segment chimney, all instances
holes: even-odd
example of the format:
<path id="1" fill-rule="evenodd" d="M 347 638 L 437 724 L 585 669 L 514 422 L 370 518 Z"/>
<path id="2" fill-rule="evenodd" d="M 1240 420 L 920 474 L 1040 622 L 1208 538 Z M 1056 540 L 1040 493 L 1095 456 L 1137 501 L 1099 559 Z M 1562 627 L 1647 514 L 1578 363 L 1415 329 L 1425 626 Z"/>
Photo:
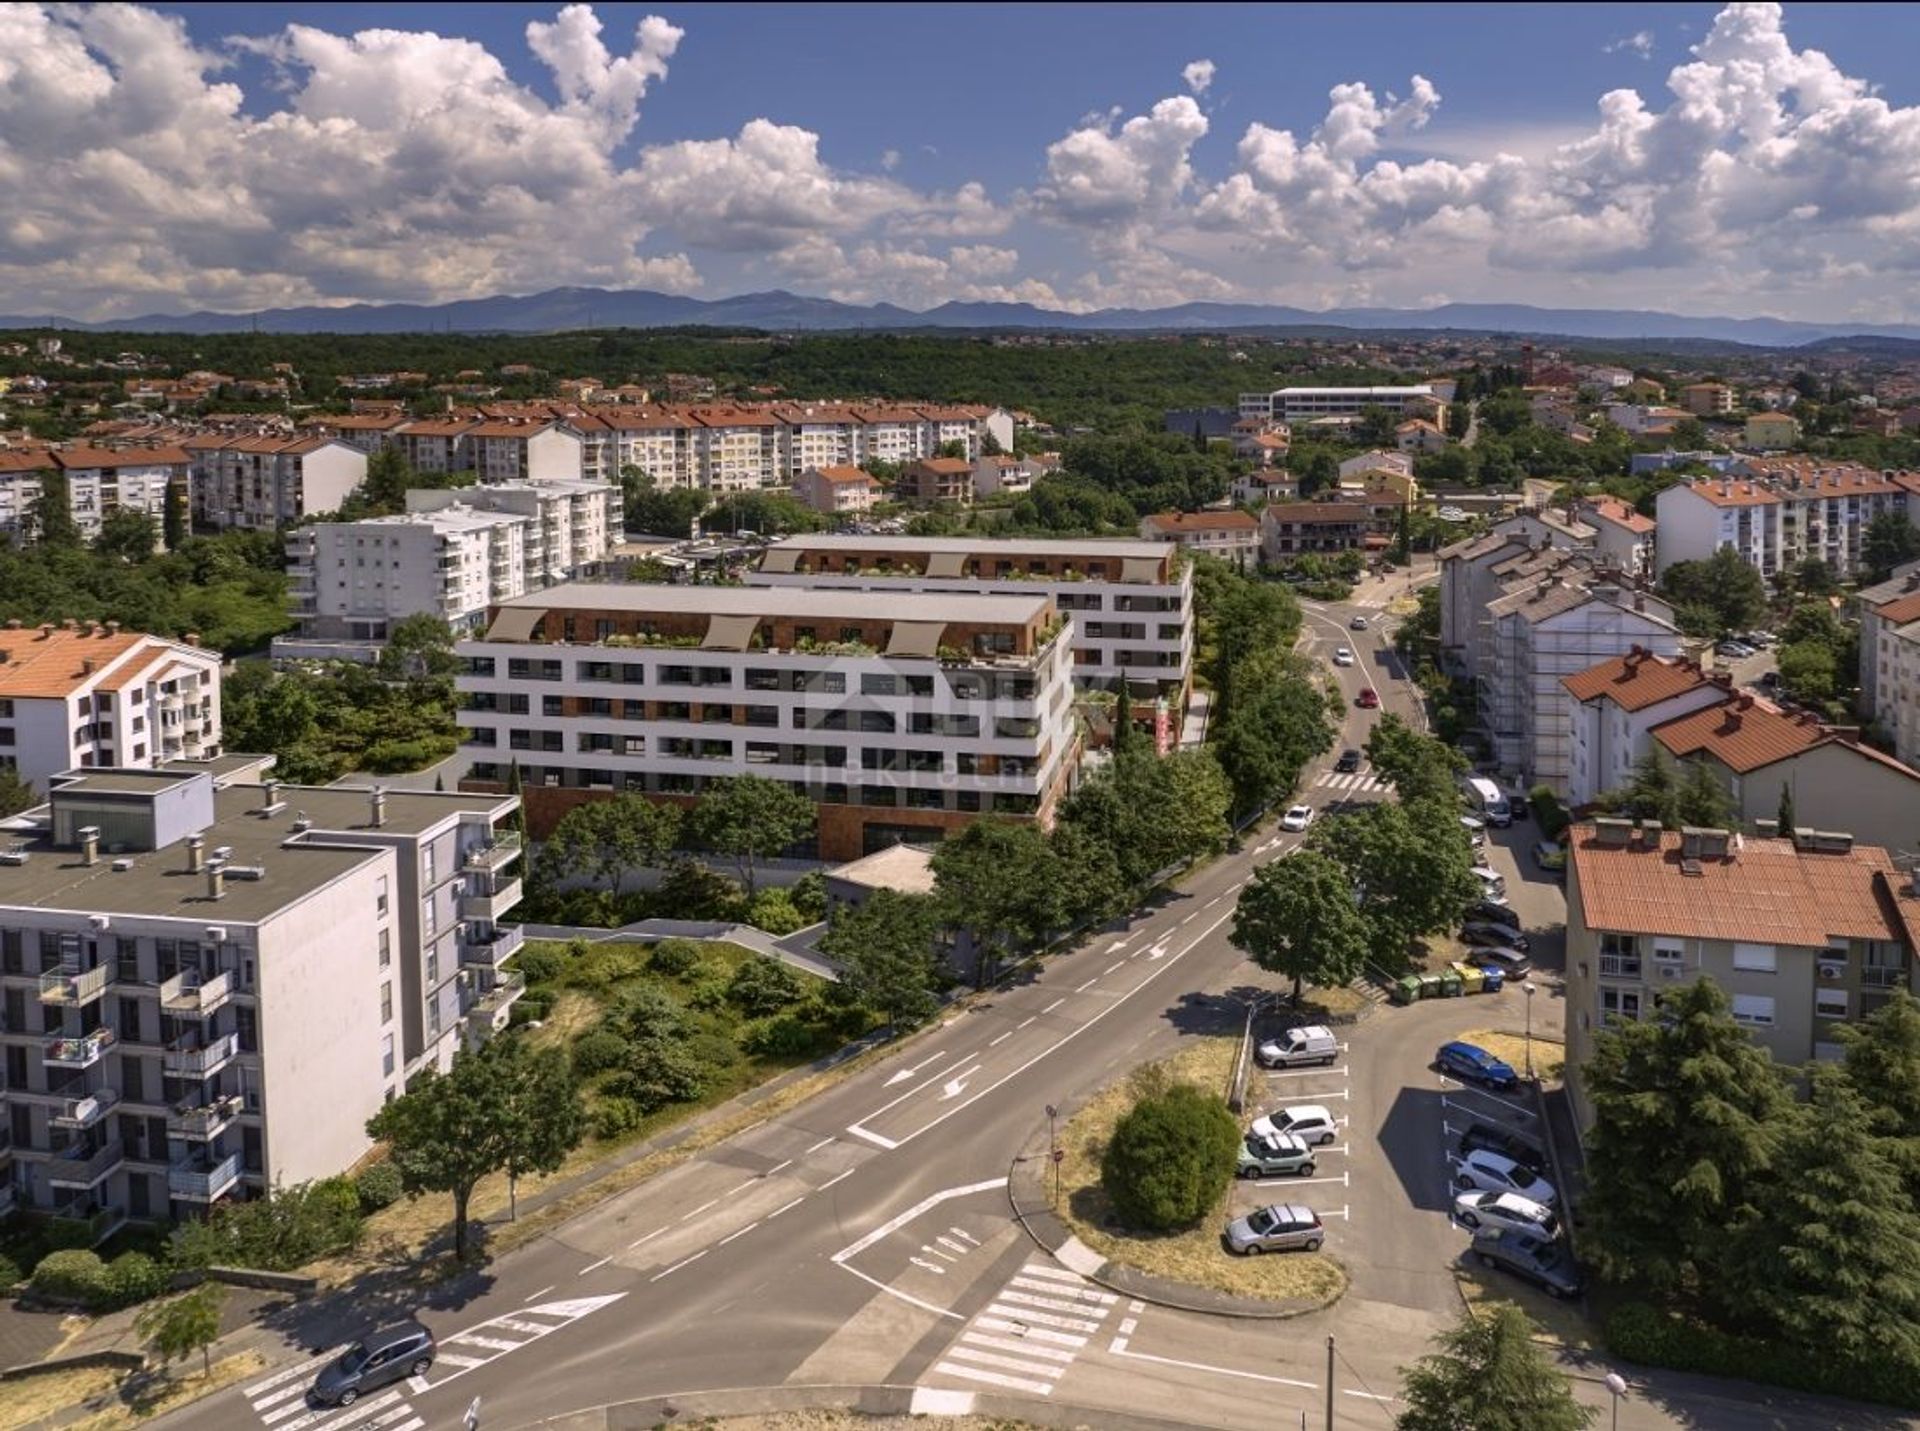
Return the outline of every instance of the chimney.
<path id="1" fill-rule="evenodd" d="M 279 807 L 279 789 L 280 783 L 277 779 L 267 778 L 263 780 L 263 805 L 269 813 Z"/>
<path id="2" fill-rule="evenodd" d="M 80 844 L 81 863 L 86 866 L 91 866 L 97 863 L 99 855 L 100 833 L 99 827 L 90 825 L 79 828 L 76 833 Z"/>
<path id="3" fill-rule="evenodd" d="M 56 628 L 52 623 L 42 623 L 39 627 L 39 639 L 44 640 L 49 639 Z"/>
<path id="4" fill-rule="evenodd" d="M 201 644 L 201 635 L 196 631 L 190 631 L 184 634 L 183 641 L 185 645 L 198 648 Z"/>
<path id="5" fill-rule="evenodd" d="M 97 666 L 97 662 L 91 657 L 82 659 L 82 674 L 85 676 L 91 676 L 96 672 Z"/>
<path id="6" fill-rule="evenodd" d="M 205 868 L 207 883 L 207 899 L 217 901 L 224 897 L 225 874 L 223 861 L 216 860 L 208 863 Z"/>
<path id="7" fill-rule="evenodd" d="M 185 844 L 188 873 L 199 873 L 203 867 L 204 836 L 198 833 L 187 836 Z"/>
<path id="8" fill-rule="evenodd" d="M 1754 822 L 1756 837 L 1766 839 L 1776 838 L 1778 832 L 1778 820 L 1771 818 L 1757 818 Z"/>
<path id="9" fill-rule="evenodd" d="M 382 828 L 386 821 L 386 792 L 383 786 L 375 785 L 370 791 L 370 823 L 373 828 Z"/>

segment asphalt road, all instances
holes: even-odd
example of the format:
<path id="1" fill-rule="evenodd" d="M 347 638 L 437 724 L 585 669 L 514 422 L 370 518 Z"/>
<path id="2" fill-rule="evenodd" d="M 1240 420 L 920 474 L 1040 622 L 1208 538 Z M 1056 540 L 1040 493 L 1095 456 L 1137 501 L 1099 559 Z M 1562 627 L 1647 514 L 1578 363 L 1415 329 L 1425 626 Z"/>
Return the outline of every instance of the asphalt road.
<path id="1" fill-rule="evenodd" d="M 406 1431 L 455 1426 L 476 1396 L 484 1427 L 647 1425 L 670 1417 L 674 1398 L 728 1389 L 814 1388 L 817 1399 L 853 1405 L 866 1387 L 918 1387 L 916 1409 L 959 1411 L 987 1397 L 1198 1425 L 1269 1427 L 1323 1416 L 1328 1337 L 1337 1337 L 1337 1425 L 1388 1427 L 1399 1370 L 1459 1313 L 1452 1267 L 1464 1237 L 1448 1223 L 1443 1100 L 1453 1096 L 1427 1066 L 1435 1043 L 1471 1027 L 1516 1026 L 1525 1013 L 1519 992 L 1381 1011 L 1354 1030 L 1350 1055 L 1330 1077 L 1266 1080 L 1272 1102 L 1310 1092 L 1349 1109 L 1348 1150 L 1325 1161 L 1344 1181 L 1310 1189 L 1317 1206 L 1341 1205 L 1327 1244 L 1353 1271 L 1353 1291 L 1329 1312 L 1285 1323 L 1233 1321 L 1144 1306 L 1099 1290 L 1039 1252 L 1011 1219 L 1005 1185 L 1010 1161 L 1055 1105 L 1070 1106 L 1120 1074 L 1200 1033 L 1238 1029 L 1241 1007 L 1226 991 L 1275 981 L 1247 965 L 1226 939 L 1236 893 L 1254 868 L 1299 841 L 1267 831 L 1197 874 L 1175 896 L 1048 962 L 1043 972 L 908 1042 L 895 1056 L 641 1186 L 607 1200 L 546 1237 L 427 1297 L 368 1292 L 365 1325 L 417 1313 L 440 1337 L 440 1360 L 424 1379 L 372 1394 L 346 1412 L 308 1408 L 301 1392 L 342 1327 L 295 1311 L 283 1365 L 161 1423 L 236 1431 Z M 1794 1415 L 1706 1384 L 1671 1377 L 1624 1404 L 1621 1426 L 1811 1427 L 1835 1425 L 1831 1407 Z M 1361 660 L 1338 675 L 1350 698 L 1374 683 L 1386 708 L 1413 715 L 1409 694 L 1375 660 L 1384 632 L 1346 632 L 1353 607 L 1310 612 L 1309 649 L 1351 643 Z M 1382 793 L 1321 785 L 1324 766 L 1306 775 L 1305 796 L 1317 805 Z M 1349 706 L 1342 744 L 1361 745 L 1374 713 Z M 1549 920 L 1557 890 L 1527 887 L 1522 911 Z"/>

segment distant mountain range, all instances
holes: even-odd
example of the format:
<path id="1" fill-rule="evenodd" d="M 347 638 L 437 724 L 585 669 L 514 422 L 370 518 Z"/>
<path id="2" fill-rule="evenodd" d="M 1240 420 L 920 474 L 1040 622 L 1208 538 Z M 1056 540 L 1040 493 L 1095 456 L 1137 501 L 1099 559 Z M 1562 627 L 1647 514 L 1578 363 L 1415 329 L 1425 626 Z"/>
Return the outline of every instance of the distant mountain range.
<path id="1" fill-rule="evenodd" d="M 1767 347 L 1793 347 L 1834 339 L 1862 338 L 1920 341 L 1920 325 L 1799 322 L 1772 318 L 1695 317 L 1655 311 L 1541 308 L 1522 304 L 1452 303 L 1429 309 L 1345 308 L 1317 312 L 1288 306 L 1197 302 L 1159 309 L 1105 309 L 1083 314 L 1052 311 L 1025 304 L 951 302 L 921 313 L 890 304 L 858 305 L 776 291 L 705 300 L 643 290 L 560 288 L 532 295 L 492 297 L 437 305 L 392 304 L 272 309 L 258 312 L 157 315 L 92 323 L 52 316 L 0 316 L 0 329 L 56 328 L 92 332 L 163 333 L 227 333 L 254 330 L 283 333 L 548 332 L 594 328 L 723 327 L 778 331 L 845 331 L 953 329 L 1103 331 L 1243 331 L 1287 329 L 1497 333 L 1598 340 L 1701 340 Z"/>

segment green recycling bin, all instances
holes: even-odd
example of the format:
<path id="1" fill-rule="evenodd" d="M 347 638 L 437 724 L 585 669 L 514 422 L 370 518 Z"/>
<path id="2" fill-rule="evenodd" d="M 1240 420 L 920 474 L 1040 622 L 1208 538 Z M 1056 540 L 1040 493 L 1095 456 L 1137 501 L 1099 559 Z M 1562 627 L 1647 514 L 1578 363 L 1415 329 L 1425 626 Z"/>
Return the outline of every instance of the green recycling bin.
<path id="1" fill-rule="evenodd" d="M 1401 977 L 1393 982 L 1390 992 L 1392 1000 L 1395 1004 L 1408 1005 L 1418 1000 L 1420 996 L 1420 985 L 1417 977 L 1409 975 Z"/>
<path id="2" fill-rule="evenodd" d="M 1441 997 L 1460 997 L 1463 993 L 1463 981 L 1458 973 L 1450 969 L 1437 975 L 1440 984 L 1439 993 Z"/>
<path id="3" fill-rule="evenodd" d="M 1424 1000 L 1441 997 L 1442 991 L 1442 981 L 1440 975 L 1433 973 L 1424 973 L 1418 976 L 1418 980 L 1420 987 L 1420 998 Z"/>

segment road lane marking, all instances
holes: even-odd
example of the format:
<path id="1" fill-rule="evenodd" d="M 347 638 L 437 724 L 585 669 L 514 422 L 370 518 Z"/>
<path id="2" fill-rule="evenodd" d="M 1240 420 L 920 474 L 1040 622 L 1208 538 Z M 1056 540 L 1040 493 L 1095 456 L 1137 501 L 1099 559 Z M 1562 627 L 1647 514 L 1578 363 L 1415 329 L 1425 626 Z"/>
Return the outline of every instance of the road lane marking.
<path id="1" fill-rule="evenodd" d="M 1104 1309 L 1098 1306 L 1091 1306 L 1066 1298 L 1050 1298 L 1013 1290 L 1004 1290 L 998 1294 L 998 1301 L 1016 1306 L 1028 1306 L 1047 1309 L 1051 1311 L 1089 1316 Z"/>
<path id="2" fill-rule="evenodd" d="M 525 1301 L 531 1301 L 538 1297 L 554 1290 L 554 1285 L 549 1285 L 523 1299 Z"/>
<path id="3" fill-rule="evenodd" d="M 683 1223 L 716 1205 L 721 1199 L 716 1197 L 683 1215 L 679 1220 Z"/>
<path id="4" fill-rule="evenodd" d="M 930 1195 L 833 1255 L 831 1261 L 843 1265 L 911 1221 L 944 1202 L 957 1198 L 1005 1187 L 1008 1178 L 1003 1177 L 944 1190 Z"/>
<path id="5" fill-rule="evenodd" d="M 1350 1389 L 1343 1389 L 1342 1394 L 1348 1396 L 1375 1401 L 1381 1403 L 1391 1403 L 1399 1399 L 1395 1397 Z"/>
<path id="6" fill-rule="evenodd" d="M 502 1316 L 495 1319 L 495 1324 L 511 1330 L 536 1334 L 541 1334 L 551 1329 L 543 1324 L 516 1320 L 509 1316 Z"/>
<path id="7" fill-rule="evenodd" d="M 250 1399 L 284 1382 L 310 1372 L 316 1372 L 344 1350 L 347 1344 L 343 1343 L 330 1349 L 311 1356 L 306 1360 L 281 1370 L 246 1389 L 243 1394 Z"/>
<path id="8" fill-rule="evenodd" d="M 847 1126 L 846 1131 L 855 1136 L 870 1142 L 885 1150 L 893 1150 L 899 1146 L 898 1142 L 875 1133 L 858 1124 Z M 832 1186 L 831 1182 L 824 1186 Z"/>
<path id="9" fill-rule="evenodd" d="M 1064 1002 L 1064 995 L 1047 1006 L 1041 1011 L 1043 1014 L 1050 1013 Z"/>
<path id="10" fill-rule="evenodd" d="M 1023 1029 L 1035 1021 L 1038 1016 L 1030 1016 L 1015 1027 L 1017 1029 Z"/>
<path id="11" fill-rule="evenodd" d="M 811 1146 L 806 1150 L 804 1155 L 810 1155 L 822 1149 L 836 1141 L 835 1137 L 830 1135 Z"/>
<path id="12" fill-rule="evenodd" d="M 1064 1347 L 1077 1348 L 1084 1347 L 1088 1340 L 1086 1336 L 1032 1326 L 1020 1321 L 983 1314 L 974 1319 L 973 1326 L 987 1330 L 1013 1333 L 1030 1342 L 1046 1342 Z"/>
<path id="13" fill-rule="evenodd" d="M 998 1374 L 942 1361 L 934 1369 L 942 1373 L 1015 1390 L 1026 1391 L 1041 1395 L 1051 1394 L 1052 1384 Z"/>
<path id="14" fill-rule="evenodd" d="M 820 1186 L 819 1191 L 825 1191 L 851 1175 L 858 1169 L 849 1168 Z"/>
<path id="15" fill-rule="evenodd" d="M 921 1387 L 915 1387 L 912 1393 L 909 1414 L 915 1417 L 928 1416 L 968 1417 L 972 1415 L 975 1403 L 975 1394 L 971 1392 Z"/>
<path id="16" fill-rule="evenodd" d="M 772 1220 L 806 1200 L 804 1194 L 770 1213 L 762 1220 Z"/>
<path id="17" fill-rule="evenodd" d="M 454 1353 L 439 1351 L 436 1356 L 436 1362 L 445 1362 L 464 1369 L 487 1365 L 488 1358 L 473 1358 Z"/>
<path id="18" fill-rule="evenodd" d="M 1021 1275 L 1039 1277 L 1072 1283 L 1081 1286 L 1087 1285 L 1086 1279 L 1079 1274 L 1068 1270 L 1051 1267 L 1041 1263 L 1029 1262 L 1021 1270 Z"/>
<path id="19" fill-rule="evenodd" d="M 710 1249 L 702 1249 L 701 1251 L 667 1268 L 650 1278 L 650 1282 L 656 1282 L 705 1256 Z"/>
<path id="20" fill-rule="evenodd" d="M 753 1230 L 759 1225 L 758 1221 L 751 1223 L 722 1239 L 715 1246 L 723 1246 Z"/>
<path id="21" fill-rule="evenodd" d="M 1125 961 L 1116 961 L 1104 971 L 1102 977 L 1115 971 L 1123 967 Z"/>
<path id="22" fill-rule="evenodd" d="M 1110 1306 L 1118 1300 L 1114 1295 L 1089 1289 L 1070 1287 L 1017 1274 L 1008 1285 L 1045 1293 L 1051 1296 L 1067 1297 L 1103 1305 Z"/>
<path id="23" fill-rule="evenodd" d="M 1013 1031 L 1009 1030 L 991 1040 L 987 1046 L 991 1048 L 1011 1037 Z"/>
<path id="24" fill-rule="evenodd" d="M 628 1250 L 642 1245 L 665 1233 L 669 1229 L 664 1226 L 639 1238 L 628 1244 Z"/>
<path id="25" fill-rule="evenodd" d="M 1124 1338 L 1116 1337 L 1108 1349 L 1113 1355 L 1163 1365 L 1309 1390 L 1319 1390 L 1318 1383 L 1158 1356 L 1128 1350 Z"/>
<path id="26" fill-rule="evenodd" d="M 761 1175 L 764 1178 L 771 1177 L 792 1165 L 794 1159 L 789 1158 L 769 1169 Z"/>
<path id="27" fill-rule="evenodd" d="M 942 1060 L 951 1056 L 951 1049 L 934 1054 L 917 1065 L 896 1071 L 882 1084 L 883 1088 L 890 1087 L 913 1077 L 923 1070 Z"/>
<path id="28" fill-rule="evenodd" d="M 1255 1181 L 1256 1187 L 1301 1186 L 1337 1183 L 1344 1186 L 1350 1186 L 1349 1175 L 1344 1172 L 1338 1176 L 1320 1177 L 1264 1179 Z"/>
<path id="29" fill-rule="evenodd" d="M 1089 979 L 1075 988 L 1074 993 L 1083 992 L 1092 986 L 1097 980 L 1098 976 Z"/>
<path id="30" fill-rule="evenodd" d="M 328 1424 L 329 1428 L 356 1420 L 368 1413 L 399 1401 L 401 1394 L 396 1388 L 362 1403 L 358 1402 L 342 1416 L 336 1414 L 339 1408 L 328 1408 L 312 1410 L 292 1421 L 284 1423 L 287 1431 L 305 1431 L 309 1427 L 315 1427 L 328 1417 L 336 1418 Z M 301 1409 L 297 1403 L 293 1409 Z"/>
<path id="31" fill-rule="evenodd" d="M 949 1348 L 945 1355 L 949 1358 L 1013 1371 L 1046 1376 L 1059 1376 L 1066 1367 L 1027 1359 L 1010 1357 L 995 1352 L 976 1350 L 966 1345 L 964 1337 L 962 1343 Z"/>
<path id="32" fill-rule="evenodd" d="M 1032 1311 L 1022 1307 L 1004 1305 L 997 1300 L 986 1309 L 994 1316 L 1070 1331 L 1093 1333 L 1099 1330 L 1100 1322 L 1082 1317 L 1068 1317 Z"/>

